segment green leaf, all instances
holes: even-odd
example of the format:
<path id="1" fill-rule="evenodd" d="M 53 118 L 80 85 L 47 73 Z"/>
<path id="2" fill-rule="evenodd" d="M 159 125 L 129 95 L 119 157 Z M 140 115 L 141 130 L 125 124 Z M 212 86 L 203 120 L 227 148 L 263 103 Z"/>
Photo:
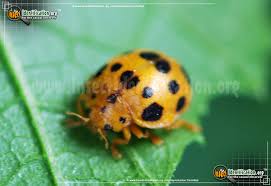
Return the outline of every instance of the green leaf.
<path id="1" fill-rule="evenodd" d="M 71 4 L 54 4 L 53 8 L 61 9 L 60 15 L 56 21 L 34 22 L 28 27 L 19 22 L 13 23 L 7 20 L 0 23 L 2 29 L 0 44 L 0 185 L 57 185 L 77 183 L 116 184 L 127 184 L 128 179 L 157 179 L 166 180 L 171 178 L 178 163 L 186 147 L 194 141 L 203 142 L 202 134 L 194 134 L 185 130 L 177 130 L 169 133 L 157 131 L 165 139 L 165 144 L 159 147 L 152 145 L 148 140 L 137 140 L 133 138 L 131 144 L 121 148 L 125 158 L 118 161 L 113 159 L 100 140 L 84 128 L 70 129 L 64 126 L 65 111 L 74 110 L 74 101 L 85 81 L 110 58 L 122 52 L 135 48 L 150 48 L 162 51 L 182 61 L 192 79 L 194 92 L 193 104 L 184 116 L 188 121 L 200 123 L 200 119 L 208 110 L 208 103 L 210 99 L 222 94 L 232 94 L 236 96 L 244 94 L 261 98 L 265 95 L 267 53 L 270 48 L 270 27 L 268 23 L 266 5 L 265 1 L 244 1 L 224 0 L 209 4 L 171 4 L 166 5 L 152 4 L 145 4 L 145 8 L 73 8 Z M 164 185 L 169 182 L 162 183 L 151 183 Z"/>

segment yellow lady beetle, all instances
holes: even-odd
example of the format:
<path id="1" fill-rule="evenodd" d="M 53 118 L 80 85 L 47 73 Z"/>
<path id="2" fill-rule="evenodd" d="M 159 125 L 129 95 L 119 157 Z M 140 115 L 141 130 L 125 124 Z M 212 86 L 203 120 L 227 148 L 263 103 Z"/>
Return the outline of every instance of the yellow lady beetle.
<path id="1" fill-rule="evenodd" d="M 123 138 L 117 138 L 112 140 L 111 145 L 112 157 L 121 158 L 121 154 L 117 148 L 117 145 L 128 144 L 132 134 L 139 138 L 149 138 L 155 144 L 160 144 L 163 142 L 161 138 L 151 133 L 150 129 L 156 129 L 160 128 L 173 129 L 181 127 L 185 127 L 193 131 L 199 131 L 198 127 L 183 120 L 177 120 L 178 115 L 187 109 L 191 101 L 191 91 L 190 80 L 184 68 L 177 63 L 176 60 L 160 52 L 149 50 L 136 50 L 116 57 L 112 59 L 105 65 L 91 78 L 87 81 L 86 86 L 87 91 L 80 95 L 77 102 L 77 113 L 68 112 L 67 114 L 78 117 L 81 121 L 70 123 L 74 126 L 81 123 L 96 133 L 98 133 L 105 142 L 106 149 L 109 145 L 107 137 L 107 131 L 119 132 L 123 132 Z M 144 132 L 141 130 L 145 128 Z"/>

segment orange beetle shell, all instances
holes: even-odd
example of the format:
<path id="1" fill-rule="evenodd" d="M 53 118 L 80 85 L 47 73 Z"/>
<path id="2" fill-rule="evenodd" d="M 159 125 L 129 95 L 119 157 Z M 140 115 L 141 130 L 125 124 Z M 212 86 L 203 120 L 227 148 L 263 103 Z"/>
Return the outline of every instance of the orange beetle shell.
<path id="1" fill-rule="evenodd" d="M 120 131 L 125 127 L 133 123 L 144 128 L 161 128 L 171 126 L 179 114 L 186 110 L 190 103 L 191 99 L 191 90 L 189 78 L 183 67 L 176 62 L 176 60 L 160 52 L 148 50 L 137 50 L 118 56 L 110 60 L 105 66 L 100 69 L 98 73 L 87 82 L 86 86 L 87 90 L 87 96 L 91 99 L 86 104 L 91 110 L 88 116 L 93 124 L 97 128 L 109 128 L 116 132 Z"/>

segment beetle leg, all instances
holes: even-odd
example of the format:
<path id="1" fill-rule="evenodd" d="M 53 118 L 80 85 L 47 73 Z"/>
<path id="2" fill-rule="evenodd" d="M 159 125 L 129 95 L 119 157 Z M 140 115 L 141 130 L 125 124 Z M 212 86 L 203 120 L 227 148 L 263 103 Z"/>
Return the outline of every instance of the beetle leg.
<path id="1" fill-rule="evenodd" d="M 150 137 L 151 142 L 156 145 L 159 145 L 163 143 L 163 140 L 158 136 L 154 134 L 148 130 L 145 132 L 148 134 L 146 134 L 149 139 Z"/>
<path id="2" fill-rule="evenodd" d="M 172 125 L 165 128 L 165 129 L 170 130 L 176 129 L 179 128 L 185 128 L 193 132 L 200 132 L 201 130 L 202 129 L 198 126 L 194 124 L 188 123 L 187 121 L 183 120 L 177 120 L 177 121 L 172 124 Z"/>
<path id="3" fill-rule="evenodd" d="M 108 140 L 105 133 L 103 133 L 105 132 L 100 129 L 97 130 L 97 131 L 102 139 L 105 141 L 105 148 L 108 149 L 109 145 Z"/>
<path id="4" fill-rule="evenodd" d="M 125 138 L 119 138 L 113 139 L 111 147 L 112 156 L 118 159 L 122 158 L 122 155 L 117 148 L 117 145 L 128 144 L 131 138 L 131 134 L 130 129 L 126 127 L 126 128 L 123 129 L 123 137 Z"/>
<path id="5" fill-rule="evenodd" d="M 163 140 L 158 136 L 152 133 L 148 130 L 144 133 L 142 132 L 141 128 L 140 128 L 136 125 L 132 125 L 131 124 L 130 129 L 133 135 L 134 134 L 137 138 L 141 139 L 139 138 L 149 138 L 153 144 L 158 145 L 162 144 L 163 142 Z"/>
<path id="6" fill-rule="evenodd" d="M 148 133 L 144 134 L 141 129 L 142 128 L 140 128 L 136 125 L 134 124 L 130 126 L 130 129 L 133 135 L 134 134 L 137 138 L 141 139 L 139 138 L 145 138 L 149 137 L 149 134 Z"/>

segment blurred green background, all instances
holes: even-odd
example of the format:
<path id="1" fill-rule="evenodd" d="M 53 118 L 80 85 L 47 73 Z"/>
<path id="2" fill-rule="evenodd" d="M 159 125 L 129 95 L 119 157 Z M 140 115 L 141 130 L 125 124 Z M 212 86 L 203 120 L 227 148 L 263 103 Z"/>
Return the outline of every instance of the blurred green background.
<path id="1" fill-rule="evenodd" d="M 241 168 L 243 163 L 242 158 L 244 152 L 246 157 L 250 157 L 252 166 L 246 168 L 253 168 L 253 159 L 259 157 L 266 159 L 267 146 L 267 141 L 269 141 L 269 168 L 270 166 L 270 154 L 271 132 L 271 71 L 269 71 L 268 89 L 268 95 L 267 99 L 261 101 L 245 96 L 241 96 L 238 98 L 231 96 L 221 96 L 212 100 L 210 106 L 210 112 L 205 116 L 201 118 L 202 124 L 205 127 L 203 132 L 206 139 L 206 144 L 202 145 L 196 144 L 189 145 L 184 154 L 182 162 L 178 167 L 174 175 L 175 178 L 190 178 L 199 179 L 202 181 L 215 181 L 212 172 L 214 167 L 219 164 L 228 165 L 232 164 L 232 158 L 236 158 L 239 153 Z M 258 167 L 259 168 L 267 167 L 263 165 Z M 271 69 L 271 60 L 269 66 L 269 70 Z M 260 163 L 256 161 L 255 165 Z"/>

